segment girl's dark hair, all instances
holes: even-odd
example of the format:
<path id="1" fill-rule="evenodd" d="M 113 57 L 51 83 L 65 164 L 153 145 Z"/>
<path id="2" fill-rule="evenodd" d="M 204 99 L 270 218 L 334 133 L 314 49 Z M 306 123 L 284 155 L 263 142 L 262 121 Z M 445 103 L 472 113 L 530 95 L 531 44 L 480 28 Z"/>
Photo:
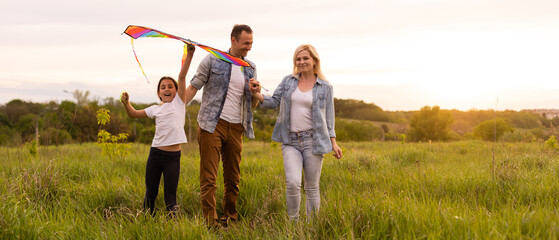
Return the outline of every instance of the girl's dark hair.
<path id="1" fill-rule="evenodd" d="M 162 102 L 161 96 L 160 98 L 159 95 L 160 86 L 162 81 L 168 79 L 168 80 L 172 80 L 173 83 L 175 87 L 175 89 L 178 89 L 178 84 L 176 80 L 175 80 L 171 77 L 167 76 L 163 76 L 159 81 L 157 88 L 157 95 Z"/>

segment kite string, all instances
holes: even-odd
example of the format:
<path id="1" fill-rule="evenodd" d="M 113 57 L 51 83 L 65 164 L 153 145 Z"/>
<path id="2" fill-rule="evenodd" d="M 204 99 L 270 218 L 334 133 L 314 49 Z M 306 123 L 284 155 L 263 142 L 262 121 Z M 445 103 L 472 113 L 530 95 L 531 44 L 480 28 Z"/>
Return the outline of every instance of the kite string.
<path id="1" fill-rule="evenodd" d="M 244 72 L 244 67 L 242 66 L 240 66 L 241 72 L 245 73 Z M 264 91 L 268 91 L 269 90 L 265 88 L 261 85 L 260 84 L 260 88 L 266 90 Z M 249 80 L 245 78 L 245 82 L 250 85 L 250 84 Z"/>
<path id="2" fill-rule="evenodd" d="M 141 70 L 149 85 L 149 83 L 150 83 L 147 77 L 138 58 L 134 48 L 134 38 L 131 38 L 131 44 L 134 55 L 137 62 L 138 63 Z"/>

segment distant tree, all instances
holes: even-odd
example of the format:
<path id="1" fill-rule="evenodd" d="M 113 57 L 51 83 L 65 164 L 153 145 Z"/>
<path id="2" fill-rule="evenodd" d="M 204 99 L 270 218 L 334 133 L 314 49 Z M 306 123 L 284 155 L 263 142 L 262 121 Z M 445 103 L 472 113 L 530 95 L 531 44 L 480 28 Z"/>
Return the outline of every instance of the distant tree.
<path id="1" fill-rule="evenodd" d="M 88 89 L 84 92 L 77 89 L 73 92 L 71 92 L 64 90 L 64 92 L 69 93 L 71 93 L 76 100 L 76 103 L 78 107 L 82 107 L 90 103 L 89 97 L 90 93 Z"/>
<path id="2" fill-rule="evenodd" d="M 279 109 L 273 109 L 259 108 L 254 111 L 254 118 L 253 125 L 255 132 L 255 139 L 259 141 L 267 141 L 267 142 L 271 141 L 271 137 L 275 124 L 278 114 Z"/>
<path id="3" fill-rule="evenodd" d="M 10 122 L 15 125 L 19 120 L 21 116 L 29 114 L 34 114 L 38 115 L 42 113 L 44 108 L 41 104 L 23 101 L 18 99 L 16 99 L 9 102 L 4 106 L 2 110 Z"/>
<path id="4" fill-rule="evenodd" d="M 383 132 L 382 128 L 375 126 L 372 122 L 363 120 L 352 120 L 342 119 L 336 118 L 336 126 L 335 124 L 336 132 L 336 139 L 340 141 L 365 141 L 382 140 Z"/>
<path id="5" fill-rule="evenodd" d="M 389 122 L 389 117 L 381 108 L 376 105 L 372 103 L 366 103 L 362 100 L 348 99 L 339 99 L 335 98 L 334 101 L 335 109 L 335 113 L 336 117 L 352 119 L 363 120 Z"/>
<path id="6" fill-rule="evenodd" d="M 12 127 L 12 123 L 9 120 L 5 113 L 0 112 L 0 126 L 3 126 Z"/>
<path id="7" fill-rule="evenodd" d="M 510 125 L 506 119 L 500 118 L 496 118 L 498 119 L 488 120 L 483 122 L 476 126 L 473 131 L 475 137 L 481 139 L 485 141 L 493 141 L 497 140 L 506 132 L 511 132 L 515 129 Z"/>
<path id="8" fill-rule="evenodd" d="M 19 117 L 19 121 L 15 124 L 15 128 L 21 135 L 24 141 L 32 140 L 34 138 L 36 122 L 39 117 L 38 115 L 31 113 L 29 113 Z"/>
<path id="9" fill-rule="evenodd" d="M 544 129 L 540 127 L 541 128 L 534 128 L 529 131 L 532 134 L 535 139 L 540 139 L 544 140 L 549 137 L 548 132 Z"/>
<path id="10" fill-rule="evenodd" d="M 498 117 L 501 118 L 508 119 L 511 126 L 518 128 L 527 129 L 537 128 L 542 126 L 542 122 L 546 120 L 544 117 L 532 112 L 522 111 L 506 110 L 498 113 Z"/>
<path id="11" fill-rule="evenodd" d="M 47 127 L 49 128 L 43 129 L 40 132 L 40 144 L 43 145 L 59 145 L 71 142 L 72 138 L 70 134 L 65 130 L 52 127 Z"/>
<path id="12" fill-rule="evenodd" d="M 187 106 L 186 111 L 186 117 L 187 115 L 185 126 L 185 131 L 187 135 L 188 139 L 192 139 L 192 143 L 193 142 L 197 140 L 197 130 L 198 126 L 197 117 L 199 110 L 201 106 L 199 101 L 191 101 L 189 105 Z"/>
<path id="13" fill-rule="evenodd" d="M 549 121 L 551 121 L 551 124 L 550 125 L 554 127 L 558 127 L 559 125 L 559 117 L 555 117 Z"/>
<path id="14" fill-rule="evenodd" d="M 4 125 L 0 125 L 0 145 L 16 145 L 21 144 L 21 137 L 19 133 L 14 129 L 11 127 Z"/>
<path id="15" fill-rule="evenodd" d="M 430 107 L 425 105 L 420 111 L 415 114 L 410 121 L 410 126 L 411 128 L 409 134 L 410 138 L 416 141 L 426 141 L 431 140 L 436 141 L 443 140 L 447 140 L 449 136 L 449 126 L 453 121 L 452 115 L 447 111 L 441 111 L 438 106 Z"/>
<path id="16" fill-rule="evenodd" d="M 383 123 L 382 125 L 381 123 L 381 127 L 384 133 L 388 133 L 390 131 L 389 127 L 385 124 Z"/>
<path id="17" fill-rule="evenodd" d="M 77 106 L 74 102 L 68 101 L 63 101 L 59 104 L 58 111 L 58 118 L 61 120 L 64 125 L 64 129 L 71 135 L 73 139 L 77 139 L 77 133 L 74 124 L 76 118 L 77 112 Z"/>
<path id="18" fill-rule="evenodd" d="M 76 113 L 74 122 L 73 126 L 75 127 L 76 135 L 76 140 L 79 142 L 87 142 L 96 141 L 98 129 L 97 125 L 96 116 L 96 112 L 97 106 L 88 105 L 78 108 Z"/>

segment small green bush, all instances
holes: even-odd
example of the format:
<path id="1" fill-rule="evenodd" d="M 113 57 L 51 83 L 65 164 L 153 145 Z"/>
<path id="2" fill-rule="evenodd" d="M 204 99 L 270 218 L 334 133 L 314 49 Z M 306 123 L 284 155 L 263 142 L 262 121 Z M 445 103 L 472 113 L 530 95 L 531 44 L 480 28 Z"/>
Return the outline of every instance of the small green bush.
<path id="1" fill-rule="evenodd" d="M 549 139 L 545 141 L 545 147 L 549 149 L 559 149 L 559 145 L 556 140 L 555 138 L 556 137 L 552 135 Z"/>
<path id="2" fill-rule="evenodd" d="M 114 135 L 104 130 L 99 130 L 97 138 L 97 143 L 101 148 L 104 155 L 109 156 L 110 159 L 117 157 L 121 159 L 131 154 L 130 153 L 131 145 L 128 143 L 126 143 L 128 137 L 128 133 L 119 133 L 118 135 Z M 110 111 L 104 108 L 102 108 L 97 111 L 97 120 L 98 124 L 102 127 L 110 122 L 110 117 L 109 113 Z"/>

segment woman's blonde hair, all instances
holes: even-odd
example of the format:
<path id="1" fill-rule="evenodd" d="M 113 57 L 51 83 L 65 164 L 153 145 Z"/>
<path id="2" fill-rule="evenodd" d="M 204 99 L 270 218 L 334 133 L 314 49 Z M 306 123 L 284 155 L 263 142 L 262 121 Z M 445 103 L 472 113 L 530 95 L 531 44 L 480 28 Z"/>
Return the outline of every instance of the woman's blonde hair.
<path id="1" fill-rule="evenodd" d="M 320 62 L 320 58 L 316 50 L 312 45 L 308 44 L 303 44 L 296 48 L 293 58 L 293 75 L 297 76 L 300 74 L 300 70 L 298 69 L 296 64 L 297 56 L 300 52 L 306 50 L 309 52 L 315 63 L 314 66 L 314 74 L 315 74 L 321 79 L 326 81 L 326 80 L 321 70 Z"/>

